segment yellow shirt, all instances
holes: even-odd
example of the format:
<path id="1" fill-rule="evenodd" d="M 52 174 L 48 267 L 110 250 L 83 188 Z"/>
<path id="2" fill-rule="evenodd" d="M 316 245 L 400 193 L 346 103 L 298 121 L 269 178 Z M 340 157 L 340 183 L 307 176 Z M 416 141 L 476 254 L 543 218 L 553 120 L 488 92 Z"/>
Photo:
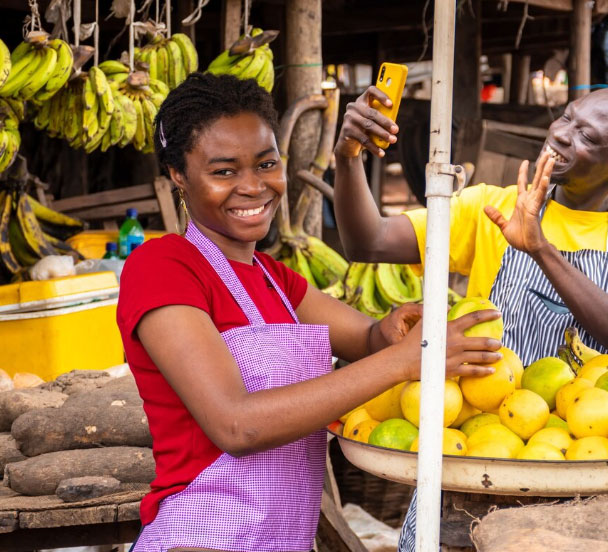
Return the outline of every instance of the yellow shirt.
<path id="1" fill-rule="evenodd" d="M 495 206 L 508 220 L 512 214 L 517 196 L 517 186 L 511 186 L 504 188 L 480 184 L 464 189 L 458 197 L 454 196 L 451 201 L 450 218 L 450 271 L 469 276 L 467 295 L 488 297 L 501 264 L 502 257 L 508 245 L 499 228 L 485 215 L 483 208 L 487 205 Z M 550 199 L 541 222 L 542 230 L 549 242 L 562 251 L 574 251 L 582 249 L 592 249 L 605 251 L 608 233 L 608 213 L 571 210 Z M 426 209 L 422 208 L 406 212 L 412 223 L 416 234 L 422 263 L 424 263 L 424 257 L 426 234 Z"/>

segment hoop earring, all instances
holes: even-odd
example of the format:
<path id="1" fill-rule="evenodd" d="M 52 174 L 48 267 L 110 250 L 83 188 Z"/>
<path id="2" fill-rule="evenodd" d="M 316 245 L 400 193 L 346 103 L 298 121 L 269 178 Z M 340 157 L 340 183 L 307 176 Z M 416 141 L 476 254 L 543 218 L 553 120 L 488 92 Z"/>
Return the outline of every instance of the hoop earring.
<path id="1" fill-rule="evenodd" d="M 186 203 L 184 197 L 183 191 L 180 189 L 178 189 L 179 201 L 179 205 L 182 212 L 180 219 L 183 219 L 183 228 L 181 232 L 179 232 L 181 236 L 184 236 L 187 230 L 188 224 L 190 219 Z"/>

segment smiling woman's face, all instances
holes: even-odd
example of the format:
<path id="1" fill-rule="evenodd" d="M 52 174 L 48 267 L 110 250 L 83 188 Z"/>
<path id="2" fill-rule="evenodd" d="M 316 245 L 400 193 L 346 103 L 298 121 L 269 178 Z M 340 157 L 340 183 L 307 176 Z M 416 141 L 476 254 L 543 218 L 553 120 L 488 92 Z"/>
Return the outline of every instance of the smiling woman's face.
<path id="1" fill-rule="evenodd" d="M 286 181 L 274 134 L 269 125 L 254 113 L 246 112 L 233 116 L 220 118 L 196 136 L 192 151 L 185 154 L 186 168 L 184 176 L 170 168 L 172 179 L 184 192 L 190 216 L 200 229 L 219 246 L 229 258 L 239 257 L 231 252 L 252 249 L 254 244 L 266 235 L 279 202 L 286 189 Z"/>
<path id="2" fill-rule="evenodd" d="M 563 115 L 550 126 L 543 151 L 547 151 L 556 159 L 551 180 L 567 188 L 573 193 L 584 196 L 608 184 L 608 93 L 601 91 L 589 95 L 569 104 L 566 108 Z"/>

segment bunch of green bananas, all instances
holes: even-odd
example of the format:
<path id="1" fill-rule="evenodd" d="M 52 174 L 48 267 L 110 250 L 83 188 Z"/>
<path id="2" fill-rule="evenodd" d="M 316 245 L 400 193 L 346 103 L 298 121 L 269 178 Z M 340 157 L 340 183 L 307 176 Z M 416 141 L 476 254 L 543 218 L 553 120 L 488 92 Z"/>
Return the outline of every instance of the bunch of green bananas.
<path id="1" fill-rule="evenodd" d="M 20 122 L 24 116 L 24 105 L 22 101 L 0 98 L 0 174 L 10 167 L 14 161 L 18 153 L 21 141 L 21 137 L 18 128 Z"/>
<path id="2" fill-rule="evenodd" d="M 169 88 L 163 81 L 151 77 L 149 73 L 138 71 L 130 73 L 127 66 L 118 61 L 106 61 L 99 65 L 107 76 L 116 99 L 123 109 L 124 123 L 116 122 L 117 127 L 124 126 L 125 131 L 122 137 L 117 143 L 121 146 L 131 142 L 137 150 L 147 153 L 154 152 L 154 123 L 159 108 L 169 92 Z"/>
<path id="3" fill-rule="evenodd" d="M 70 254 L 78 256 L 77 252 L 63 240 L 82 230 L 83 225 L 81 221 L 47 208 L 23 191 L 4 189 L 0 189 L 0 280 L 3 273 L 5 281 L 19 274 L 45 256 Z"/>
<path id="4" fill-rule="evenodd" d="M 344 280 L 348 267 L 348 263 L 338 252 L 334 250 L 317 237 L 306 235 L 285 239 L 283 254 L 280 260 L 304 277 L 309 283 L 336 298 L 341 299 L 344 294 Z"/>
<path id="5" fill-rule="evenodd" d="M 383 263 L 368 263 L 354 262 L 350 265 L 344 280 L 345 295 L 344 300 L 365 314 L 377 318 L 382 318 L 394 308 L 408 302 L 420 302 L 422 298 L 422 287 L 421 278 L 415 274 L 411 266 L 406 265 Z"/>
<path id="6" fill-rule="evenodd" d="M 36 102 L 44 102 L 56 94 L 65 84 L 70 76 L 73 65 L 73 55 L 71 47 L 64 41 L 60 39 L 49 40 L 47 33 L 30 33 L 27 39 L 18 45 L 10 56 L 10 64 L 6 64 L 6 54 L 0 45 L 0 84 L 0 97 L 10 97 L 22 100 L 32 100 Z M 8 67 L 8 76 L 2 81 Z"/>
<path id="7" fill-rule="evenodd" d="M 579 369 L 585 364 L 602 353 L 590 347 L 583 343 L 576 327 L 572 326 L 565 329 L 565 344 L 558 347 L 557 356 L 569 364 L 575 373 L 578 373 Z"/>
<path id="8" fill-rule="evenodd" d="M 198 70 L 198 57 L 196 49 L 188 36 L 182 33 L 175 33 L 168 39 L 159 34 L 154 35 L 148 44 L 135 50 L 135 62 L 140 65 L 145 64 L 151 79 L 160 80 L 173 89 L 183 82 L 189 74 Z"/>
<path id="9" fill-rule="evenodd" d="M 241 79 L 255 79 L 262 88 L 269 92 L 273 90 L 274 79 L 273 52 L 267 43 L 259 46 L 249 53 L 243 54 L 231 55 L 230 50 L 226 50 L 213 60 L 207 68 L 207 72 L 217 75 L 226 74 L 230 74 Z M 253 29 L 252 36 L 254 37 L 262 33 L 262 29 Z"/>

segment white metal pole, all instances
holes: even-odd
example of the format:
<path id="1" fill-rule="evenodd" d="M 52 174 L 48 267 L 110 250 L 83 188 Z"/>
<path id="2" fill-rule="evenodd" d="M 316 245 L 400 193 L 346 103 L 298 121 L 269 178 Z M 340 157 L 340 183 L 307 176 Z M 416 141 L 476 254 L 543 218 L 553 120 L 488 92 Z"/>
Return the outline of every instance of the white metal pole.
<path id="1" fill-rule="evenodd" d="M 437 552 L 439 548 L 441 501 L 442 445 L 447 312 L 446 308 L 449 264 L 449 227 L 450 199 L 453 189 L 454 175 L 450 173 L 450 164 L 454 43 L 455 23 L 455 0 L 435 0 L 434 8 L 432 85 L 429 163 L 427 167 L 426 193 L 428 210 L 425 255 L 423 336 L 421 388 L 420 441 L 418 458 L 416 544 L 416 552 Z"/>

